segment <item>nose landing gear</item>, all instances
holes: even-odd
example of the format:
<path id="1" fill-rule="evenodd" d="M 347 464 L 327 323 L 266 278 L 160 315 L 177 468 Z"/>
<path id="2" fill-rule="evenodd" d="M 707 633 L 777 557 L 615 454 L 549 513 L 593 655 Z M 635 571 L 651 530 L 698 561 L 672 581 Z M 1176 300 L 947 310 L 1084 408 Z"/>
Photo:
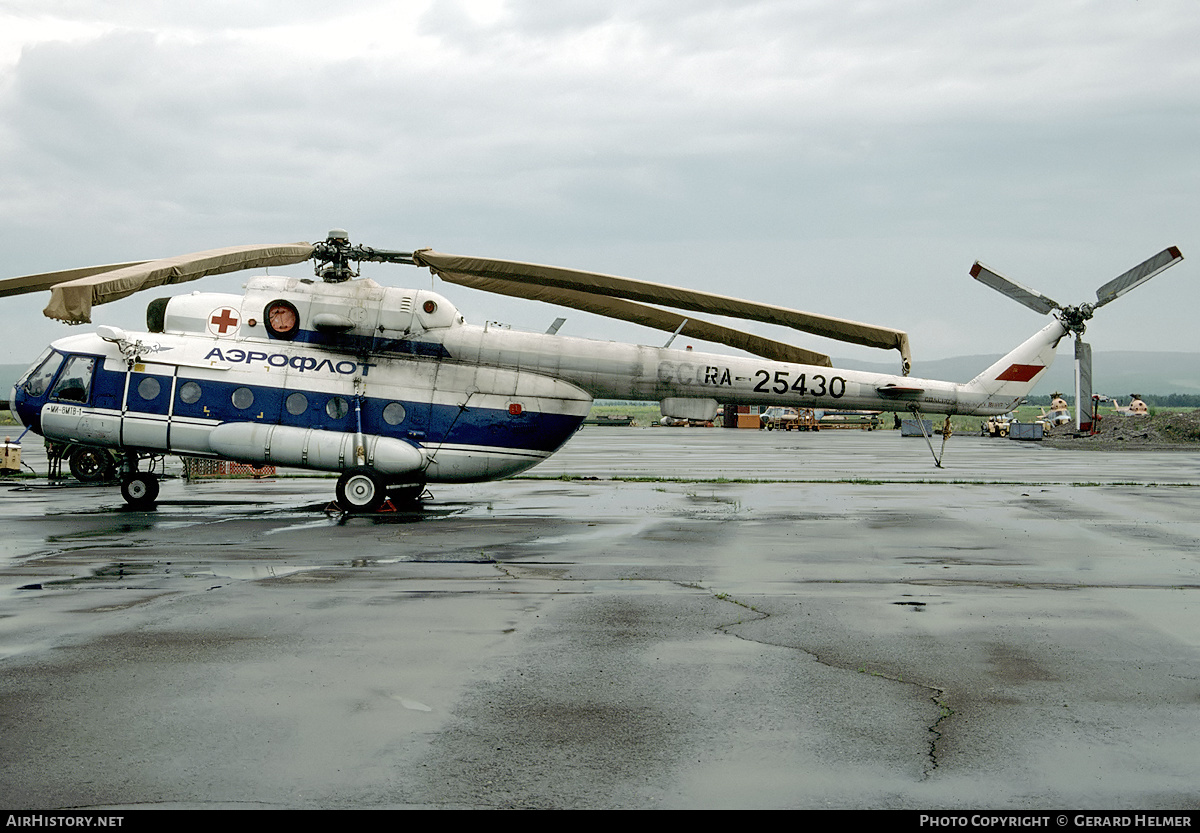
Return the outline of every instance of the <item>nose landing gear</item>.
<path id="1" fill-rule="evenodd" d="M 138 471 L 138 455 L 130 454 L 125 458 L 120 484 L 121 496 L 132 509 L 146 509 L 152 507 L 158 498 L 160 487 L 159 476 L 151 469 L 163 458 L 152 455 L 147 456 L 150 461 L 147 470 Z"/>
<path id="2" fill-rule="evenodd" d="M 159 481 L 156 475 L 151 472 L 133 472 L 122 477 L 121 484 L 121 494 L 127 504 L 136 509 L 148 508 L 154 504 L 159 494 Z"/>

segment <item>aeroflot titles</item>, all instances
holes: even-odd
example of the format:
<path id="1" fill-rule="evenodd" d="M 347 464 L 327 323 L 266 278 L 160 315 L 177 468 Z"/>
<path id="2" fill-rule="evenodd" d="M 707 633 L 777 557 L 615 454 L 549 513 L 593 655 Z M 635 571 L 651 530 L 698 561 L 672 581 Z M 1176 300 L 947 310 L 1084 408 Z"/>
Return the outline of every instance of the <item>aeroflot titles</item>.
<path id="1" fill-rule="evenodd" d="M 280 353 L 267 354 L 259 351 L 246 351 L 239 349 L 228 349 L 223 351 L 219 348 L 214 348 L 205 356 L 205 360 L 215 359 L 219 361 L 238 363 L 266 362 L 268 365 L 281 368 L 289 366 L 301 372 L 311 371 L 316 372 L 321 371 L 351 376 L 360 370 L 363 377 L 369 376 L 369 369 L 378 366 L 373 363 L 362 363 L 346 360 L 335 363 L 328 358 L 320 360 L 310 356 L 290 356 Z"/>

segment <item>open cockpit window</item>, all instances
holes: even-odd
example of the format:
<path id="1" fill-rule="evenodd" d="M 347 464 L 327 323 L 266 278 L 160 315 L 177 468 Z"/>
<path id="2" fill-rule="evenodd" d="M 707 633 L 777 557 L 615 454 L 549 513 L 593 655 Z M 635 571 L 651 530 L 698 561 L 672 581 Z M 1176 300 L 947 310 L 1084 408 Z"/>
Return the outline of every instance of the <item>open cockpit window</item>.
<path id="1" fill-rule="evenodd" d="M 17 385 L 32 397 L 40 397 L 45 393 L 62 363 L 63 355 L 48 348 L 21 381 Z"/>
<path id="2" fill-rule="evenodd" d="M 88 401 L 96 361 L 95 357 L 81 356 L 73 356 L 69 358 L 51 392 L 51 398 L 57 400 L 84 403 Z"/>

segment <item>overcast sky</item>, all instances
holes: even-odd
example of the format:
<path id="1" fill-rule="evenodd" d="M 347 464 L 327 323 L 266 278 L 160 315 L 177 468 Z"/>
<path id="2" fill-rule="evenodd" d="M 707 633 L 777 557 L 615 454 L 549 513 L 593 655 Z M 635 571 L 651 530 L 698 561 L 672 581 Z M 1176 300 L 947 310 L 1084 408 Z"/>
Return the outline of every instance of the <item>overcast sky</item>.
<path id="1" fill-rule="evenodd" d="M 683 285 L 907 330 L 919 376 L 922 359 L 1007 350 L 1043 325 L 1043 318 L 969 279 L 975 259 L 1066 304 L 1093 300 L 1095 287 L 1171 244 L 1189 259 L 1101 311 L 1087 331 L 1095 350 L 1200 350 L 1200 4 L 1193 0 L 783 0 L 776 2 L 465 0 L 453 2 L 66 0 L 0 0 L 0 236 L 4 276 L 177 254 L 243 243 L 315 241 L 336 225 L 367 246 L 408 250 L 417 247 L 562 265 Z M 470 321 L 498 320 L 540 331 L 562 313 L 565 333 L 661 344 L 667 336 L 529 302 L 495 298 L 438 282 Z M 4 300 L 4 362 L 30 362 L 50 340 L 78 331 L 41 317 L 49 293 Z M 757 331 L 840 356 L 890 361 L 895 355 L 756 326 Z M 147 296 L 94 309 L 94 321 L 141 329 Z M 380 282 L 429 288 L 428 272 L 382 264 L 363 271 Z M 235 291 L 245 277 L 211 279 L 179 290 Z"/>

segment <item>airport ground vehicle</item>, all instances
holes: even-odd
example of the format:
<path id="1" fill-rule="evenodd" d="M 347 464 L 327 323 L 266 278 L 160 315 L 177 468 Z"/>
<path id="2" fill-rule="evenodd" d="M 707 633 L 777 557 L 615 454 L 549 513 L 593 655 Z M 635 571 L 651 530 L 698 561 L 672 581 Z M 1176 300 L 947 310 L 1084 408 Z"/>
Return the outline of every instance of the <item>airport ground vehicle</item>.
<path id="1" fill-rule="evenodd" d="M 761 428 L 768 430 L 790 430 L 799 426 L 799 413 L 796 408 L 774 407 L 769 407 L 760 414 Z"/>

